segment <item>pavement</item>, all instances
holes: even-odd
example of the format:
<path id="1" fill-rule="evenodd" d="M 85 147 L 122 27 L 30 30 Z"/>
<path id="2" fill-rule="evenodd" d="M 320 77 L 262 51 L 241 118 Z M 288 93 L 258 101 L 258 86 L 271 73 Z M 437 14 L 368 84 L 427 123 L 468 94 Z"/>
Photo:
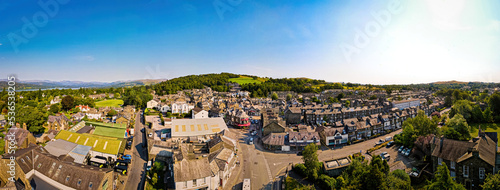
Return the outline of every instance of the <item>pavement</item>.
<path id="1" fill-rule="evenodd" d="M 135 131 L 133 144 L 132 149 L 132 162 L 130 166 L 129 164 L 128 178 L 123 189 L 130 190 L 135 189 L 140 190 L 144 189 L 145 173 L 145 168 L 147 161 L 147 153 L 146 148 L 142 148 L 142 142 L 146 142 L 146 138 L 143 134 L 141 129 L 145 126 L 141 122 L 141 112 L 136 114 L 135 125 Z"/>

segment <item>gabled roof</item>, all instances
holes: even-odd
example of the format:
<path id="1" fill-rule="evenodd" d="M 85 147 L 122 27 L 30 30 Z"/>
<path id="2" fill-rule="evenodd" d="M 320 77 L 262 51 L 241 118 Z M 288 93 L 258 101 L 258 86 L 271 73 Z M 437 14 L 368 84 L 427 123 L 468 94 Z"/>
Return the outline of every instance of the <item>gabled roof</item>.
<path id="1" fill-rule="evenodd" d="M 195 179 L 198 179 L 206 177 L 213 175 L 212 174 L 210 166 L 211 166 L 208 160 L 208 158 L 202 158 L 200 159 L 196 159 L 190 160 L 184 159 L 175 163 L 174 164 L 174 178 L 175 182 L 179 182 L 188 181 Z"/>
<path id="2" fill-rule="evenodd" d="M 266 136 L 262 139 L 263 143 L 263 144 L 274 145 L 285 145 L 285 139 L 286 133 L 270 133 L 270 134 Z"/>
<path id="3" fill-rule="evenodd" d="M 478 151 L 479 155 L 479 158 L 483 160 L 489 164 L 493 166 L 495 166 L 496 154 L 497 143 L 493 141 L 490 137 L 486 136 L 479 137 L 479 140 L 476 141 L 475 145 L 472 149 L 472 151 Z M 474 155 L 473 154 L 470 150 L 466 155 L 462 156 L 458 161 L 459 162 L 466 160 Z"/>

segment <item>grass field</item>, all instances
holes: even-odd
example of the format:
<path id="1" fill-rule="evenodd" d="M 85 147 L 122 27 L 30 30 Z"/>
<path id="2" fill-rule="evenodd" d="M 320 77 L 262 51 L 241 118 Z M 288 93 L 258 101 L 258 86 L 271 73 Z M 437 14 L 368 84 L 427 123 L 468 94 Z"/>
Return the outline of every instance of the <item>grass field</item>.
<path id="1" fill-rule="evenodd" d="M 102 136 L 120 138 L 124 138 L 124 136 L 126 128 L 126 124 L 105 123 L 97 122 L 86 122 L 87 126 L 88 125 L 92 124 L 92 126 L 95 126 L 94 135 L 98 135 Z"/>
<path id="2" fill-rule="evenodd" d="M 101 126 L 110 127 L 121 128 L 125 128 L 127 127 L 126 124 L 122 124 L 110 123 L 94 122 L 90 121 L 86 121 L 87 126 L 88 125 L 92 124 L 94 126 Z"/>
<path id="3" fill-rule="evenodd" d="M 238 78 L 230 78 L 229 81 L 231 82 L 235 82 L 239 84 L 243 84 L 254 83 L 260 84 L 261 82 L 265 82 L 265 79 L 261 78 L 257 78 L 256 80 L 250 77 L 245 76 L 241 76 Z"/>
<path id="4" fill-rule="evenodd" d="M 99 126 L 97 127 L 96 127 L 93 134 L 96 135 L 111 137 L 120 138 L 124 138 L 124 135 L 126 130 L 123 128 L 109 127 Z"/>
<path id="5" fill-rule="evenodd" d="M 119 152 L 122 142 L 123 141 L 116 138 L 98 136 L 84 133 L 84 134 L 75 133 L 63 130 L 57 134 L 56 139 L 60 139 L 75 143 L 81 145 L 87 146 L 91 146 L 92 150 L 105 153 L 111 154 L 115 154 L 115 155 Z"/>
<path id="6" fill-rule="evenodd" d="M 478 135 L 478 127 L 481 126 L 482 131 L 489 132 L 498 132 L 496 133 L 500 134 L 500 123 L 485 123 L 481 124 L 470 124 L 471 128 L 471 133 L 470 133 L 472 138 L 477 137 Z"/>
<path id="7" fill-rule="evenodd" d="M 97 102 L 95 102 L 96 107 L 119 107 L 124 103 L 123 100 L 119 99 L 112 99 L 110 100 L 105 100 Z"/>

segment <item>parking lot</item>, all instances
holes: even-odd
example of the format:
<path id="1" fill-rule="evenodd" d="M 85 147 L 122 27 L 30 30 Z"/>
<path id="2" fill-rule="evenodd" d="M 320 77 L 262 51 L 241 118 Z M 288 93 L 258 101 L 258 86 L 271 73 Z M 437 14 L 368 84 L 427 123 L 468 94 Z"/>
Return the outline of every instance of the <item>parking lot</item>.
<path id="1" fill-rule="evenodd" d="M 405 168 L 404 167 L 405 171 L 408 171 L 413 167 L 411 163 L 412 163 L 412 158 L 409 156 L 405 156 L 401 153 L 397 152 L 400 147 L 400 145 L 392 145 L 394 146 L 387 148 L 388 147 L 384 147 L 371 153 L 372 156 L 379 155 L 384 152 L 386 152 L 390 155 L 390 159 L 388 160 L 388 164 L 391 168 L 394 167 L 401 167 L 401 164 L 399 164 L 399 160 L 400 161 L 404 164 Z"/>
<path id="2" fill-rule="evenodd" d="M 164 129 L 170 129 L 171 127 L 171 125 L 167 125 L 167 126 L 161 124 L 161 120 L 159 116 L 146 116 L 146 121 L 152 123 L 152 130 L 154 131 L 153 136 L 154 140 L 161 140 L 161 131 Z"/>

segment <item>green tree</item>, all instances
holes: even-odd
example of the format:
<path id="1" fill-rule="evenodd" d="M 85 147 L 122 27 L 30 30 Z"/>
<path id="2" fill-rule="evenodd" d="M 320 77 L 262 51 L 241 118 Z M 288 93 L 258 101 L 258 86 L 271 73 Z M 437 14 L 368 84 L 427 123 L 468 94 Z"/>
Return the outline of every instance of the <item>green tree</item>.
<path id="1" fill-rule="evenodd" d="M 498 92 L 496 92 L 490 96 L 490 99 L 488 104 L 490 107 L 493 114 L 492 113 L 494 120 L 495 118 L 495 122 L 499 122 L 500 120 L 500 93 Z"/>
<path id="2" fill-rule="evenodd" d="M 377 99 L 377 96 L 375 95 L 373 95 L 369 97 L 369 100 L 373 100 Z"/>
<path id="3" fill-rule="evenodd" d="M 321 174 L 318 179 L 318 185 L 323 189 L 327 189 L 334 190 L 336 185 L 336 181 L 335 178 L 333 178 L 327 175 L 323 174 Z"/>
<path id="4" fill-rule="evenodd" d="M 403 130 L 401 134 L 397 135 L 394 136 L 394 141 L 405 146 L 413 146 L 414 143 L 417 137 L 416 131 L 415 130 L 412 124 L 407 122 L 404 122 L 402 126 Z"/>
<path id="5" fill-rule="evenodd" d="M 56 113 L 60 112 L 60 108 L 59 104 L 52 104 L 49 108 L 49 110 L 50 112 L 55 114 Z"/>
<path id="6" fill-rule="evenodd" d="M 485 109 L 483 113 L 483 117 L 485 122 L 490 123 L 492 123 L 494 121 L 492 113 L 490 107 L 489 107 Z"/>
<path id="7" fill-rule="evenodd" d="M 448 130 L 452 130 L 456 131 L 456 133 L 454 132 L 453 131 L 449 133 L 454 133 L 456 134 L 449 134 L 445 132 L 445 136 L 448 138 L 455 139 L 455 140 L 463 140 L 465 141 L 470 139 L 471 138 L 470 133 L 470 128 L 465 119 L 462 115 L 458 114 L 457 114 L 452 118 L 451 118 L 447 124 Z M 457 139 L 457 133 L 460 134 Z"/>
<path id="8" fill-rule="evenodd" d="M 152 182 L 153 187 L 157 186 L 158 180 L 158 174 L 155 172 L 153 175 L 153 176 L 151 180 L 151 184 Z"/>
<path id="9" fill-rule="evenodd" d="M 496 190 L 500 189 L 500 174 L 487 174 L 487 176 L 485 180 L 483 185 L 480 186 L 484 189 L 482 190 Z"/>
<path id="10" fill-rule="evenodd" d="M 318 172 L 320 168 L 319 165 L 317 150 L 318 150 L 318 146 L 312 143 L 306 146 L 303 151 L 303 155 L 302 160 L 304 161 L 304 165 L 305 165 L 307 169 L 306 172 L 309 178 L 313 181 L 315 181 L 318 177 Z"/>
<path id="11" fill-rule="evenodd" d="M 455 114 L 459 114 L 463 116 L 468 122 L 470 122 L 472 117 L 472 109 L 473 109 L 470 101 L 466 100 L 459 100 L 454 103 L 452 108 L 450 112 L 450 118 L 453 118 Z"/>
<path id="12" fill-rule="evenodd" d="M 277 93 L 273 92 L 271 96 L 272 100 L 277 100 L 278 98 L 278 97 Z"/>
<path id="13" fill-rule="evenodd" d="M 389 95 L 393 94 L 392 93 L 392 89 L 388 88 L 387 90 L 386 88 L 386 93 Z"/>
<path id="14" fill-rule="evenodd" d="M 340 93 L 337 95 L 337 99 L 340 100 L 343 98 L 345 98 L 345 94 L 344 93 Z"/>
<path id="15" fill-rule="evenodd" d="M 390 189 L 406 190 L 410 190 L 413 189 L 411 185 L 411 180 L 409 176 L 404 170 L 398 169 L 390 173 L 387 179 L 388 181 L 388 185 Z"/>
<path id="16" fill-rule="evenodd" d="M 418 115 L 413 118 L 409 118 L 404 122 L 403 123 L 403 129 L 404 131 L 405 125 L 412 125 L 415 132 L 417 136 L 424 136 L 430 134 L 434 134 L 437 130 L 437 120 L 435 121 L 426 116 L 424 111 L 423 110 L 419 110 L 417 114 Z"/>
<path id="17" fill-rule="evenodd" d="M 114 98 L 120 98 L 120 93 L 115 93 L 114 96 Z"/>
<path id="18" fill-rule="evenodd" d="M 386 160 L 382 161 L 381 157 L 377 155 L 373 157 L 368 170 L 367 175 L 363 176 L 365 177 L 364 184 L 364 188 L 362 189 L 374 189 L 381 190 L 388 189 L 388 187 L 386 181 L 386 176 L 389 170 L 389 167 Z"/>
<path id="19" fill-rule="evenodd" d="M 16 116 L 16 120 L 21 124 L 26 123 L 27 127 L 30 132 L 37 133 L 43 133 L 44 131 L 43 124 L 45 123 L 46 119 L 46 118 L 42 112 L 41 112 L 37 109 L 32 107 L 26 106 L 27 107 L 23 107 L 17 112 Z"/>
<path id="20" fill-rule="evenodd" d="M 113 109 L 111 109 L 107 114 L 108 117 L 112 117 L 118 114 L 117 111 L 116 111 Z"/>
<path id="21" fill-rule="evenodd" d="M 290 101 L 292 99 L 292 95 L 291 94 L 287 94 L 286 99 L 286 101 Z"/>
<path id="22" fill-rule="evenodd" d="M 345 105 L 345 107 L 350 107 L 350 101 L 348 100 L 346 100 Z"/>
<path id="23" fill-rule="evenodd" d="M 429 190 L 441 190 L 445 189 L 452 190 L 465 190 L 465 188 L 460 184 L 454 181 L 450 175 L 450 173 L 446 165 L 447 164 L 443 164 L 437 167 L 437 171 L 435 172 L 435 176 L 434 178 L 425 188 Z"/>
<path id="24" fill-rule="evenodd" d="M 482 111 L 479 105 L 474 105 L 471 113 L 472 114 L 471 117 L 471 122 L 476 123 L 481 123 L 485 121 L 484 116 Z"/>
<path id="25" fill-rule="evenodd" d="M 69 95 L 68 95 L 64 97 L 61 102 L 62 109 L 67 111 L 75 107 L 75 102 L 73 97 Z"/>
<path id="26" fill-rule="evenodd" d="M 445 99 L 444 107 L 445 105 L 445 107 L 449 107 L 453 105 L 453 102 L 451 97 L 450 96 L 446 96 Z"/>

